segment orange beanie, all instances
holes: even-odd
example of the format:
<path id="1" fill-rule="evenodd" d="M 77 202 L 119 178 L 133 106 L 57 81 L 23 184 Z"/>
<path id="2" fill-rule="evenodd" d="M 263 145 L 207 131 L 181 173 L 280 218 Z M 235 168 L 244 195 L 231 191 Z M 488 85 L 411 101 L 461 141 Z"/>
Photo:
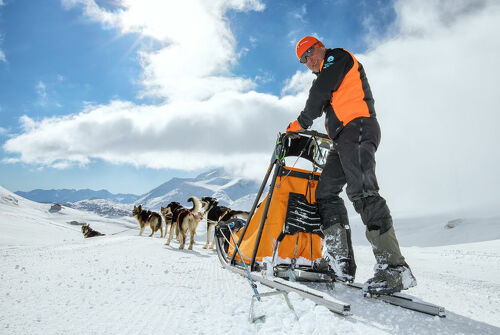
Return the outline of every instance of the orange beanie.
<path id="1" fill-rule="evenodd" d="M 296 46 L 296 53 L 298 58 L 300 59 L 304 52 L 316 43 L 320 46 L 324 46 L 321 41 L 320 41 L 316 38 L 312 36 L 306 36 L 299 41 Z"/>

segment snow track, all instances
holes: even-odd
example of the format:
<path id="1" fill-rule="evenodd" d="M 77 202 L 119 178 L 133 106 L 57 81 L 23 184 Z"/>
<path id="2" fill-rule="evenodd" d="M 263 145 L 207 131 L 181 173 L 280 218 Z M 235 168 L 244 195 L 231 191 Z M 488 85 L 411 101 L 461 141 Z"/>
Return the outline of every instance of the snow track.
<path id="1" fill-rule="evenodd" d="M 237 334 L 274 333 L 288 333 L 299 334 L 344 331 L 353 334 L 384 334 L 388 333 L 421 334 L 436 332 L 443 334 L 495 334 L 500 329 L 452 313 L 445 321 L 408 311 L 376 301 L 367 301 L 357 291 L 337 286 L 335 296 L 351 303 L 353 316 L 342 318 L 293 294 L 289 295 L 301 319 L 296 322 L 281 297 L 267 298 L 256 306 L 256 314 L 266 314 L 266 322 L 259 324 L 249 324 L 247 320 L 252 292 L 245 278 L 222 269 L 214 251 L 200 249 L 200 243 L 195 244 L 195 250 L 179 250 L 177 242 L 170 246 L 164 246 L 165 239 L 134 236 L 103 236 L 76 243 L 37 247 L 9 247 L 0 250 L 5 271 L 0 275 L 2 286 L 0 292 L 2 315 L 0 319 L 0 334 L 141 334 L 208 334 L 232 332 Z M 259 285 L 261 293 L 270 290 Z"/>
<path id="2" fill-rule="evenodd" d="M 164 245 L 166 240 L 158 237 L 137 236 L 137 230 L 129 230 L 114 236 L 109 234 L 134 226 L 126 219 L 107 219 L 70 209 L 64 209 L 64 213 L 48 213 L 48 205 L 32 203 L 12 195 L 18 202 L 0 203 L 0 256 L 2 268 L 0 275 L 0 334 L 225 334 L 487 334 L 500 334 L 500 266 L 500 240 L 436 247 L 415 247 L 402 249 L 417 278 L 419 284 L 407 293 L 447 308 L 447 318 L 432 317 L 363 298 L 359 291 L 337 286 L 333 296 L 351 304 L 352 316 L 341 317 L 291 292 L 289 297 L 299 317 L 297 322 L 281 296 L 268 297 L 255 304 L 255 314 L 267 316 L 264 322 L 253 324 L 248 323 L 248 313 L 253 292 L 245 278 L 222 268 L 214 251 L 202 249 L 206 236 L 206 222 L 199 223 L 194 250 L 179 250 L 175 240 L 170 247 Z M 355 249 L 358 267 L 357 280 L 362 282 L 371 275 L 373 256 L 369 247 L 356 244 Z M 89 222 L 92 227 L 108 235 L 84 240 L 77 227 L 67 224 L 71 220 Z M 259 292 L 270 291 L 266 287 L 258 285 Z"/>

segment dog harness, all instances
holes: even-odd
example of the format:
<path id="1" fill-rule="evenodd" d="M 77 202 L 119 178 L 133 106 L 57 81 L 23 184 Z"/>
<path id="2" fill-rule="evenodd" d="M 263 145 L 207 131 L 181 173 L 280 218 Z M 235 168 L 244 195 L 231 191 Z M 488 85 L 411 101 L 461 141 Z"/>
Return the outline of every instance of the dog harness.
<path id="1" fill-rule="evenodd" d="M 219 217 L 218 222 L 220 222 L 229 212 L 229 210 L 227 210 Z"/>
<path id="2" fill-rule="evenodd" d="M 179 225 L 181 216 L 184 217 L 183 213 L 187 212 L 192 215 L 195 216 L 189 209 L 185 209 L 181 211 L 177 217 L 177 222 L 176 220 L 177 225 Z"/>

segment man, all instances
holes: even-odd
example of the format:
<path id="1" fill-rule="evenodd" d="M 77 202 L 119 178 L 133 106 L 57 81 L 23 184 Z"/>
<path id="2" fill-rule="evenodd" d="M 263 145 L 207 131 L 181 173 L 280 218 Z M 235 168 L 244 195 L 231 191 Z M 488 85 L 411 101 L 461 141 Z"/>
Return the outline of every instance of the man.
<path id="1" fill-rule="evenodd" d="M 313 82 L 305 107 L 296 120 L 289 124 L 287 131 L 298 131 L 309 128 L 315 119 L 325 113 L 325 124 L 328 135 L 333 141 L 333 147 L 330 151 L 316 190 L 316 199 L 322 222 L 322 230 L 325 236 L 325 247 L 324 256 L 318 264 L 319 269 L 333 271 L 337 280 L 354 281 L 356 268 L 346 207 L 339 195 L 345 184 L 347 194 L 366 227 L 366 236 L 371 245 L 377 262 L 374 277 L 368 280 L 364 286 L 365 291 L 372 293 L 387 294 L 400 291 L 416 285 L 416 281 L 400 250 L 392 223 L 392 218 L 385 200 L 379 194 L 379 189 L 375 173 L 375 153 L 380 141 L 380 130 L 374 107 L 374 100 L 363 67 L 352 54 L 342 48 L 328 49 L 315 37 L 306 36 L 297 43 L 296 52 L 300 62 L 306 65 L 317 77 Z"/>

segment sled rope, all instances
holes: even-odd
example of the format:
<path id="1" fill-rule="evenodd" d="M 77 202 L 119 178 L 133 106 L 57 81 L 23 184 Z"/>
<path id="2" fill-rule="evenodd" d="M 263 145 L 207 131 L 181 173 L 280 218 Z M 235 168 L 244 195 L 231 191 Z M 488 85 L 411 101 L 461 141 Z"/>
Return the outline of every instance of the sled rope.
<path id="1" fill-rule="evenodd" d="M 282 178 L 280 180 L 279 184 L 276 185 L 276 188 L 279 188 L 281 185 L 287 178 L 292 171 L 291 168 L 288 173 Z M 292 168 L 294 168 L 298 161 L 300 159 L 304 152 L 304 150 L 303 149 L 298 157 L 297 155 L 297 158 L 291 167 Z"/>
<path id="2" fill-rule="evenodd" d="M 233 245 L 226 237 L 224 234 L 222 234 L 224 238 L 224 239 L 234 250 L 238 250 L 238 252 L 242 258 L 242 261 L 244 257 L 247 260 L 251 261 L 251 258 L 248 257 L 242 254 L 240 250 L 239 252 L 239 249 L 237 249 L 237 246 Z M 231 228 L 229 228 L 229 229 L 231 233 Z M 233 235 L 232 232 L 231 235 Z M 234 237 L 233 238 L 234 240 Z"/>
<path id="3" fill-rule="evenodd" d="M 140 227 L 132 227 L 134 228 L 130 228 L 117 232 L 116 232 L 112 234 L 109 235 L 114 235 L 130 230 L 134 229 L 138 229 Z"/>
<path id="4" fill-rule="evenodd" d="M 58 227 L 63 228 L 74 231 L 80 231 L 77 229 L 75 229 L 65 226 L 51 222 L 47 222 L 50 224 Z"/>

